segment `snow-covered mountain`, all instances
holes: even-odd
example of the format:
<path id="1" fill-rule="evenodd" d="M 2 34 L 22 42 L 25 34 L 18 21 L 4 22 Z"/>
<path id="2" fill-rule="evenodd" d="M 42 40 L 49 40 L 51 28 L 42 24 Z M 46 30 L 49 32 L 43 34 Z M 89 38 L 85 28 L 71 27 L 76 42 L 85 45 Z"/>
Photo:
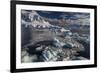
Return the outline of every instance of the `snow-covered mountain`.
<path id="1" fill-rule="evenodd" d="M 22 21 L 21 19 L 22 24 L 24 24 L 27 28 L 28 25 L 32 25 L 34 27 L 40 28 L 40 27 L 44 28 L 52 26 L 49 22 L 44 20 L 44 18 L 39 15 L 36 11 L 28 11 L 22 10 L 21 14 L 22 12 Z"/>

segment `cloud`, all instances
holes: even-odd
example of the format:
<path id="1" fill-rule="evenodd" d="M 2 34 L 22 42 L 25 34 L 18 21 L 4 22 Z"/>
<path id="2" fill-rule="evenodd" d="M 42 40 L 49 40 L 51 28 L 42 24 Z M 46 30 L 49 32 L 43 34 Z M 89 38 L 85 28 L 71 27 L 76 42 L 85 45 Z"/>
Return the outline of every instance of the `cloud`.
<path id="1" fill-rule="evenodd" d="M 67 23 L 72 24 L 87 25 L 91 24 L 90 23 L 90 14 L 88 13 L 67 13 L 69 14 L 64 14 L 60 16 L 63 18 L 65 18 Z M 67 18 L 68 18 L 68 19 L 67 20 Z M 68 20 L 69 20 L 69 21 L 68 22 Z"/>
<path id="2" fill-rule="evenodd" d="M 62 18 L 68 18 L 70 16 L 67 14 L 63 14 L 59 16 Z"/>
<path id="3" fill-rule="evenodd" d="M 90 18 L 90 15 L 88 14 L 76 14 L 72 16 L 76 18 L 78 19 L 81 19 Z"/>
<path id="4" fill-rule="evenodd" d="M 32 55 L 29 54 L 26 50 L 22 50 L 21 53 L 21 62 L 28 63 L 32 62 L 37 60 L 38 58 L 36 54 Z"/>
<path id="5" fill-rule="evenodd" d="M 75 14 L 74 17 L 77 18 L 77 22 L 79 23 L 76 24 L 80 23 L 78 24 L 85 25 L 89 25 L 90 23 L 90 15 L 88 14 L 83 13 L 85 14 Z"/>
<path id="6" fill-rule="evenodd" d="M 88 13 L 78 13 L 69 12 L 65 13 L 63 13 L 59 16 L 62 18 L 67 19 L 81 19 L 90 18 L 90 14 Z"/>

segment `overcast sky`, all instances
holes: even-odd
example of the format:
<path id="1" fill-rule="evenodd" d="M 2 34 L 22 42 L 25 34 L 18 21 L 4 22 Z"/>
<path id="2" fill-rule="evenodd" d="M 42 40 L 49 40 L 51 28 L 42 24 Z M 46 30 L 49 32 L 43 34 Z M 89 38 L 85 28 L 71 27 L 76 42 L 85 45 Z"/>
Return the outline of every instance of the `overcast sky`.
<path id="1" fill-rule="evenodd" d="M 38 13 L 42 16 L 47 18 L 58 19 L 63 19 L 61 18 L 70 19 L 79 19 L 90 18 L 90 14 L 89 13 L 85 13 L 71 12 L 61 12 L 47 11 L 37 11 L 37 13 Z"/>

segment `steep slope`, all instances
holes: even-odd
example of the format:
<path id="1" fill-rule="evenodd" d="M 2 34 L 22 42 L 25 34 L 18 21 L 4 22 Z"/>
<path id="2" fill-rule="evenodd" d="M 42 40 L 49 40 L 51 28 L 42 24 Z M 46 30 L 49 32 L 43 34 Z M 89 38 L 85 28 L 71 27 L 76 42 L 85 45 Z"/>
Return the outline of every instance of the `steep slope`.
<path id="1" fill-rule="evenodd" d="M 43 17 L 42 17 L 35 11 L 27 11 L 23 10 L 22 13 L 22 22 L 21 20 L 22 24 L 26 25 L 27 28 L 28 25 L 32 25 L 34 27 L 40 28 L 40 27 L 44 28 L 52 26 L 51 25 L 51 24 L 43 19 Z"/>

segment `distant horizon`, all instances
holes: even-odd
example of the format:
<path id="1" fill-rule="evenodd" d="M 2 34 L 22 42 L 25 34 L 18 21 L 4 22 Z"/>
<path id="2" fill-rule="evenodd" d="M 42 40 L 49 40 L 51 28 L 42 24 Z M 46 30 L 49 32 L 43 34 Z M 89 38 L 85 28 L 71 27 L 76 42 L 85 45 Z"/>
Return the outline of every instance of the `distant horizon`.
<path id="1" fill-rule="evenodd" d="M 90 23 L 90 13 L 80 12 L 65 12 L 51 11 L 47 11 L 33 10 L 24 10 L 26 11 L 30 11 L 28 12 L 34 11 L 38 13 L 38 14 L 44 18 L 47 18 L 49 20 L 54 20 L 52 21 L 59 20 L 73 20 L 71 21 L 72 25 L 74 22 L 76 24 L 83 23 L 83 25 L 89 25 Z"/>
<path id="2" fill-rule="evenodd" d="M 90 13 L 80 12 L 65 12 L 51 11 L 44 11 L 40 10 L 42 11 L 38 10 L 25 10 L 28 11 L 36 11 L 39 15 L 44 17 L 51 18 L 56 19 L 54 18 L 59 19 L 64 19 L 62 18 L 68 19 L 77 19 L 82 18 L 80 19 L 86 18 L 90 18 Z M 81 16 L 82 16 L 82 17 L 81 18 Z M 75 18 L 75 17 L 76 17 L 77 18 Z"/>

